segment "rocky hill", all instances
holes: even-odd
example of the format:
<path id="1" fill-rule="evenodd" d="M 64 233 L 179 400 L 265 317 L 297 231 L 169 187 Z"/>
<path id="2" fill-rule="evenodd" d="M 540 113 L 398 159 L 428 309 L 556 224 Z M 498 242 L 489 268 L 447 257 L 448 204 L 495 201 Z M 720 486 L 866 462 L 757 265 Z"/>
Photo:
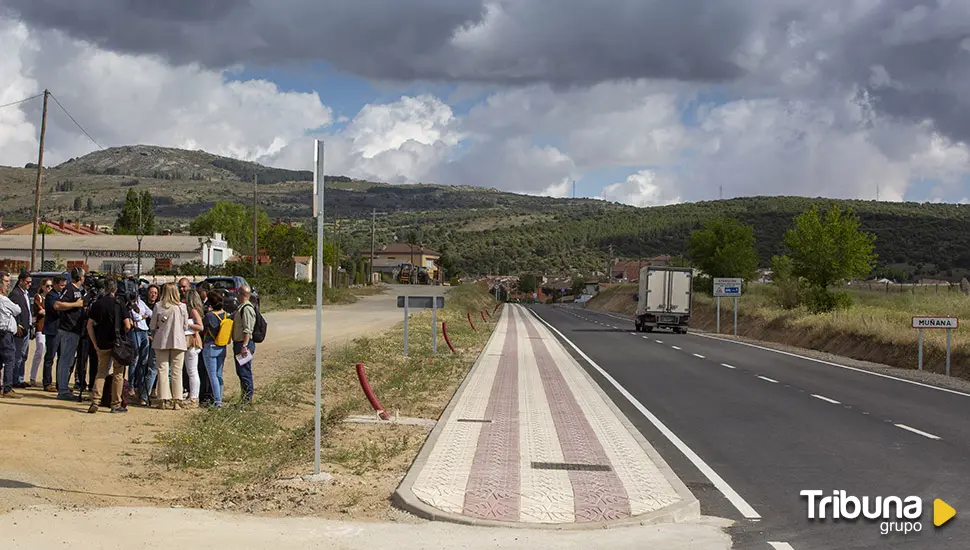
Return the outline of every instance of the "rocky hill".
<path id="1" fill-rule="evenodd" d="M 520 195 L 491 189 L 445 185 L 391 185 L 336 176 L 326 176 L 326 219 L 329 234 L 339 237 L 342 250 L 353 252 L 371 246 L 371 212 L 380 212 L 373 227 L 378 245 L 406 239 L 411 232 L 425 245 L 446 252 L 465 272 L 518 274 L 530 270 L 552 275 L 586 274 L 605 270 L 610 245 L 619 258 L 685 253 L 687 236 L 706 218 L 719 215 L 735 217 L 754 226 L 759 254 L 766 266 L 773 254 L 783 252 L 782 238 L 794 218 L 816 202 L 825 207 L 838 203 L 859 213 L 864 229 L 876 233 L 880 267 L 883 274 L 927 276 L 957 280 L 970 269 L 970 243 L 964 239 L 970 229 L 970 205 L 840 201 L 794 197 L 755 197 L 648 208 L 638 208 L 591 199 L 565 199 Z M 158 226 L 178 231 L 220 199 L 248 203 L 252 200 L 252 175 L 257 173 L 259 204 L 274 219 L 310 222 L 312 172 L 285 170 L 195 151 L 139 145 L 96 152 L 45 170 L 42 201 L 43 216 L 113 224 L 127 189 L 148 190 L 154 197 Z M 0 167 L 0 211 L 6 225 L 31 217 L 36 169 Z"/>

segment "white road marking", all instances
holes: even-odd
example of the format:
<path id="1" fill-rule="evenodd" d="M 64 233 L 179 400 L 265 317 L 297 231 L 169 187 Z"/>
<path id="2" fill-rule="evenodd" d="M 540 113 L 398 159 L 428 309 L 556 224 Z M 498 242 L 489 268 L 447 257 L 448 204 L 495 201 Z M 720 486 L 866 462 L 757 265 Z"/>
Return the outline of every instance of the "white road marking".
<path id="1" fill-rule="evenodd" d="M 893 424 L 897 427 L 911 432 L 934 440 L 940 440 L 941 438 L 935 435 L 919 430 L 903 424 Z"/>
<path id="2" fill-rule="evenodd" d="M 735 369 L 737 368 L 733 366 L 725 363 L 721 363 L 721 366 L 731 369 Z"/>
<path id="3" fill-rule="evenodd" d="M 671 345 L 672 349 L 678 350 L 681 350 L 681 348 L 677 346 L 672 346 Z"/>
<path id="4" fill-rule="evenodd" d="M 813 362 L 844 369 L 893 380 L 913 385 L 949 393 L 963 396 L 970 397 L 970 393 L 963 392 L 919 382 L 885 374 L 849 366 L 792 353 L 744 342 L 735 341 L 699 333 L 693 332 L 689 332 L 690 335 L 751 347 L 762 350 L 789 356 Z"/>
<path id="5" fill-rule="evenodd" d="M 831 399 L 827 397 L 815 394 L 812 394 L 811 396 L 818 399 L 834 404 L 841 404 L 840 402 L 833 399 Z"/>
<path id="6" fill-rule="evenodd" d="M 758 378 L 773 383 L 778 383 L 778 381 L 764 376 L 760 376 L 759 374 Z"/>
<path id="7" fill-rule="evenodd" d="M 630 334 L 636 336 L 637 334 L 635 332 L 631 332 Z"/>
<path id="8" fill-rule="evenodd" d="M 694 356 L 699 358 L 703 359 L 706 357 L 700 354 L 694 353 L 693 353 Z"/>
<path id="9" fill-rule="evenodd" d="M 793 546 L 786 542 L 778 542 L 770 541 L 767 543 L 776 550 L 794 550 Z"/>
<path id="10" fill-rule="evenodd" d="M 661 344 L 664 342 L 661 340 L 655 340 L 656 343 Z"/>
<path id="11" fill-rule="evenodd" d="M 553 326 L 542 318 L 533 310 L 529 308 L 530 312 L 571 347 L 606 380 L 615 388 L 676 447 L 694 464 L 745 518 L 754 519 L 761 517 L 737 492 L 675 434 L 668 428 L 651 412 L 617 381 L 578 347 Z"/>

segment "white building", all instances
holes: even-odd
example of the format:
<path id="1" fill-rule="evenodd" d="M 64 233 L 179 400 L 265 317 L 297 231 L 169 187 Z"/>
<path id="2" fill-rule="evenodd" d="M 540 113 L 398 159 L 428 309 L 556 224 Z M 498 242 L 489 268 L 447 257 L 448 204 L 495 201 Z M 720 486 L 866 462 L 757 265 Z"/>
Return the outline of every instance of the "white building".
<path id="1" fill-rule="evenodd" d="M 212 237 L 186 236 L 182 235 L 164 236 L 149 235 L 142 237 L 140 248 L 137 236 L 119 235 L 37 235 L 37 259 L 44 262 L 42 270 L 53 270 L 55 263 L 61 262 L 68 267 L 76 265 L 87 266 L 86 270 L 107 273 L 120 273 L 137 265 L 140 251 L 142 273 L 148 273 L 157 267 L 161 270 L 167 270 L 179 265 L 194 261 L 214 266 L 221 266 L 234 255 L 221 234 L 217 234 Z M 31 257 L 31 235 L 0 235 L 0 263 L 18 265 L 29 264 Z"/>

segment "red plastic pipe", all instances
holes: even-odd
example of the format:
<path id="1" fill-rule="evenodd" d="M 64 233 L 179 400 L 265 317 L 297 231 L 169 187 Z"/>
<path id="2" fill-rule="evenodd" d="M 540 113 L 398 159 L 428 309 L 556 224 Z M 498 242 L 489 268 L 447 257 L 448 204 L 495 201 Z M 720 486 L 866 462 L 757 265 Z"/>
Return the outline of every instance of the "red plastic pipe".
<path id="1" fill-rule="evenodd" d="M 493 313 L 495 313 L 500 305 L 501 305 L 501 302 L 498 302 L 493 310 Z"/>
<path id="2" fill-rule="evenodd" d="M 483 322 L 486 322 L 485 313 L 484 311 L 480 311 L 480 314 Z"/>
<path id="3" fill-rule="evenodd" d="M 473 330 L 477 331 L 477 330 L 471 318 L 470 312 L 469 310 L 466 314 L 468 321 L 470 325 Z"/>
<path id="4" fill-rule="evenodd" d="M 446 322 L 442 321 L 442 329 L 444 337 L 445 340 L 448 346 L 453 353 L 457 353 L 454 347 L 451 342 L 447 332 Z"/>
<path id="5" fill-rule="evenodd" d="M 356 371 L 362 388 L 368 400 L 377 413 L 382 420 L 390 420 L 390 416 L 385 412 L 382 406 L 373 392 L 366 377 L 364 364 L 358 363 L 356 366 Z"/>

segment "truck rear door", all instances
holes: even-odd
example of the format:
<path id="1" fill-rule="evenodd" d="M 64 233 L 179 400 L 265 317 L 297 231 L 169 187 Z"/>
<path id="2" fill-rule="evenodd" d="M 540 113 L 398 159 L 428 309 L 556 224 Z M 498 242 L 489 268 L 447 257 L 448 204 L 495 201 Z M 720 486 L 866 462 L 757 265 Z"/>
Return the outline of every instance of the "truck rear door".
<path id="1" fill-rule="evenodd" d="M 657 312 L 666 311 L 667 296 L 666 271 L 650 270 L 647 273 L 646 295 L 645 302 L 643 306 L 646 312 Z"/>
<path id="2" fill-rule="evenodd" d="M 668 312 L 683 313 L 690 314 L 691 274 L 686 272 L 668 272 L 669 280 L 668 289 L 669 293 L 668 308 Z"/>

